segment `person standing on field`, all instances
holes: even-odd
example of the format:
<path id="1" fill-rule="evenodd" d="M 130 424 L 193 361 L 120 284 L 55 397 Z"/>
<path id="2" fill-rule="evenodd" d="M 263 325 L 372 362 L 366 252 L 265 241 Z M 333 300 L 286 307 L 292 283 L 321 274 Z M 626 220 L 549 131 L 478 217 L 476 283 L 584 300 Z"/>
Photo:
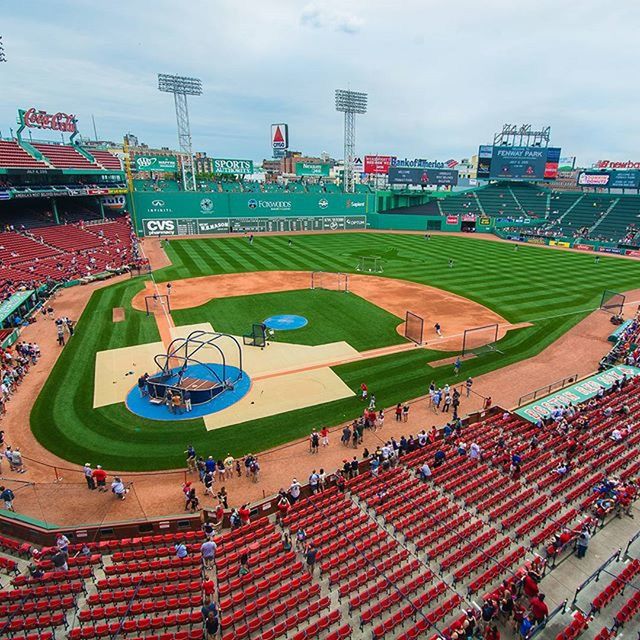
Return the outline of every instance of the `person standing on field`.
<path id="1" fill-rule="evenodd" d="M 95 481 L 93 475 L 93 471 L 89 463 L 85 463 L 83 470 L 86 482 L 89 490 L 95 490 L 96 486 Z"/>

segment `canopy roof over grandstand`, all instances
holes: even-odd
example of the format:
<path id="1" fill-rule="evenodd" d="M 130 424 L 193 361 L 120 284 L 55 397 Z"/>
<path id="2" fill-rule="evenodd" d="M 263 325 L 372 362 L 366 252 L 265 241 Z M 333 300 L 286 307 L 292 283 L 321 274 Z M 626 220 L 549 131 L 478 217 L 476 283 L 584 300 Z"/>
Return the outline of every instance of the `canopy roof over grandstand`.
<path id="1" fill-rule="evenodd" d="M 35 294 L 34 290 L 28 289 L 29 290 L 20 291 L 13 294 L 7 299 L 0 304 L 0 326 L 9 318 L 27 301 Z"/>

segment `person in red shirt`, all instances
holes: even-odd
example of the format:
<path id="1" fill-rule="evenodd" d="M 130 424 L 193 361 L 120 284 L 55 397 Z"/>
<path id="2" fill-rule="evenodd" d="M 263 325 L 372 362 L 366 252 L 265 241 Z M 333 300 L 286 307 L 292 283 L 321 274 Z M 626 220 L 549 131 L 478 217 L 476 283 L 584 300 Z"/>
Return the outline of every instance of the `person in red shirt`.
<path id="1" fill-rule="evenodd" d="M 92 476 L 96 483 L 98 491 L 106 492 L 107 490 L 106 485 L 106 481 L 107 475 L 100 465 L 97 465 L 95 470 L 92 472 Z"/>
<path id="2" fill-rule="evenodd" d="M 537 596 L 539 591 L 538 585 L 529 572 L 523 580 L 523 590 L 526 595 L 530 598 Z"/>
<path id="3" fill-rule="evenodd" d="M 484 635 L 484 640 L 500 640 L 500 633 L 497 626 L 494 624 L 492 624 L 486 628 Z"/>
<path id="4" fill-rule="evenodd" d="M 568 543 L 572 540 L 573 536 L 571 532 L 567 529 L 565 528 L 562 532 L 559 537 L 559 542 L 562 548 Z"/>
<path id="5" fill-rule="evenodd" d="M 530 602 L 532 616 L 536 624 L 540 624 L 545 620 L 549 613 L 548 608 L 545 602 L 545 593 L 539 593 L 539 595 L 532 598 Z"/>
<path id="6" fill-rule="evenodd" d="M 361 392 L 361 398 L 364 402 L 367 398 L 368 394 L 368 388 L 366 384 L 367 383 L 362 382 L 360 386 Z"/>
<path id="7" fill-rule="evenodd" d="M 282 523 L 288 512 L 291 506 L 285 492 L 281 490 L 277 505 L 278 513 L 277 520 Z"/>
<path id="8" fill-rule="evenodd" d="M 250 510 L 246 504 L 245 504 L 240 507 L 238 513 L 242 525 L 248 525 L 250 522 Z"/>

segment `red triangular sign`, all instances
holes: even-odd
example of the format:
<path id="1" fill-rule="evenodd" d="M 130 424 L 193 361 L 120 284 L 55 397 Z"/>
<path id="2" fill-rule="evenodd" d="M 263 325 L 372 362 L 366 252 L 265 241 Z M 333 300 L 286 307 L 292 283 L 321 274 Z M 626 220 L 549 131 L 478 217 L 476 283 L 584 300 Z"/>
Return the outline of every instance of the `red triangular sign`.
<path id="1" fill-rule="evenodd" d="M 275 134 L 274 132 L 273 142 L 284 142 L 284 138 L 281 131 L 279 126 L 277 126 L 276 129 Z"/>

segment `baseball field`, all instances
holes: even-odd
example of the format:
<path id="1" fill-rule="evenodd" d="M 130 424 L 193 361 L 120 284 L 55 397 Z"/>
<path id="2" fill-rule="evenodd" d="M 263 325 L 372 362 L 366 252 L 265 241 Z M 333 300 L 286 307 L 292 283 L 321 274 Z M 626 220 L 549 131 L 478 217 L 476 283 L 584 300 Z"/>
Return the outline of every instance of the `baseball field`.
<path id="1" fill-rule="evenodd" d="M 309 320 L 305 328 L 275 336 L 276 341 L 317 348 L 334 343 L 346 345 L 340 353 L 355 353 L 323 363 L 350 393 L 341 398 L 209 429 L 203 419 L 152 421 L 132 414 L 123 401 L 99 404 L 94 401 L 101 388 L 106 395 L 116 383 L 133 388 L 137 377 L 124 356 L 117 382 L 96 365 L 106 360 L 117 371 L 120 356 L 138 345 L 162 344 L 161 320 L 131 304 L 153 285 L 142 276 L 95 291 L 78 322 L 76 334 L 66 346 L 41 391 L 31 414 L 31 427 L 38 440 L 53 453 L 76 464 L 95 459 L 108 468 L 131 471 L 164 469 L 183 466 L 185 445 L 192 443 L 200 453 L 217 456 L 258 452 L 308 434 L 312 428 L 335 425 L 359 415 L 363 406 L 355 394 L 364 380 L 383 407 L 424 395 L 431 379 L 438 384 L 457 382 L 534 356 L 598 307 L 603 290 L 626 291 L 637 287 L 639 268 L 635 261 L 603 257 L 596 264 L 593 255 L 523 246 L 469 237 L 437 235 L 428 240 L 419 235 L 354 233 L 257 237 L 252 245 L 243 237 L 172 241 L 164 247 L 172 265 L 153 273 L 159 290 L 164 292 L 169 281 L 177 295 L 187 282 L 170 316 L 173 328 L 209 323 L 217 331 L 241 335 L 254 323 L 274 314 L 300 314 Z M 465 316 L 468 304 L 497 316 L 506 328 L 494 350 L 465 360 L 457 379 L 450 364 L 436 364 L 457 352 L 434 340 L 433 323 L 441 322 L 446 337 L 449 325 L 471 328 L 477 325 Z M 270 272 L 295 272 L 299 282 L 311 271 L 354 273 L 354 284 L 371 283 L 364 293 L 355 288 L 352 293 L 310 289 L 308 285 L 273 288 Z M 413 347 L 399 332 L 405 316 L 398 309 L 412 310 L 420 303 L 424 307 L 426 347 Z M 414 290 L 402 284 L 414 283 L 448 294 L 448 317 L 430 314 L 429 305 L 407 293 Z M 252 292 L 229 289 L 219 295 L 215 275 L 251 274 Z M 360 256 L 379 256 L 383 273 L 355 275 Z M 114 322 L 113 309 L 124 309 L 124 321 Z M 396 291 L 392 305 L 387 298 L 390 290 Z"/>

